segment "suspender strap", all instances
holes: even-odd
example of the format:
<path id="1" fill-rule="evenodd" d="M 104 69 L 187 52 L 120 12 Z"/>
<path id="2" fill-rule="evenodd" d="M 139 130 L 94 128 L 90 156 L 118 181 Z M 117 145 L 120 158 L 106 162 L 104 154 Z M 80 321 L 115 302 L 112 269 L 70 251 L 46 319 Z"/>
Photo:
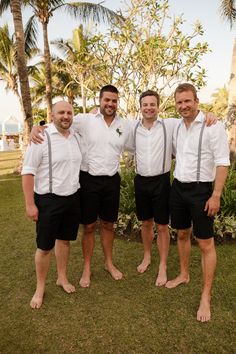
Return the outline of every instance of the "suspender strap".
<path id="1" fill-rule="evenodd" d="M 201 160 L 201 155 L 202 143 L 203 133 L 205 126 L 205 122 L 203 122 L 200 133 L 199 137 L 198 148 L 197 168 L 196 179 L 197 183 L 199 183 L 200 179 Z M 181 124 L 182 123 L 180 123 L 177 129 L 176 136 L 176 152 L 177 150 L 177 144 L 179 131 Z"/>
<path id="2" fill-rule="evenodd" d="M 198 153 L 197 170 L 197 180 L 198 184 L 200 180 L 200 176 L 201 160 L 201 155 L 202 141 L 203 133 L 205 126 L 205 122 L 203 122 L 200 133 L 199 140 L 198 149 Z"/>
<path id="3" fill-rule="evenodd" d="M 137 165 L 136 150 L 137 130 L 140 124 L 140 122 L 139 120 L 135 127 L 134 132 L 134 150 L 135 148 L 134 155 L 135 169 L 137 172 Z"/>
<path id="4" fill-rule="evenodd" d="M 161 123 L 163 128 L 164 142 L 164 146 L 163 161 L 162 169 L 163 171 L 163 175 L 165 172 L 165 167 L 166 159 L 166 155 L 167 139 L 167 135 L 166 128 L 164 122 L 164 120 L 162 120 Z"/>
<path id="5" fill-rule="evenodd" d="M 48 143 L 48 152 L 49 168 L 49 193 L 52 193 L 52 183 L 53 185 L 52 180 L 52 155 L 51 140 L 49 135 L 47 131 L 45 129 L 45 133 L 47 137 Z M 75 133 L 74 137 L 78 145 L 79 149 L 80 149 L 79 141 Z"/>
<path id="6" fill-rule="evenodd" d="M 49 168 L 49 193 L 52 193 L 52 155 L 51 140 L 49 135 L 47 131 L 45 129 L 45 133 L 47 137 L 48 143 L 48 152 Z"/>

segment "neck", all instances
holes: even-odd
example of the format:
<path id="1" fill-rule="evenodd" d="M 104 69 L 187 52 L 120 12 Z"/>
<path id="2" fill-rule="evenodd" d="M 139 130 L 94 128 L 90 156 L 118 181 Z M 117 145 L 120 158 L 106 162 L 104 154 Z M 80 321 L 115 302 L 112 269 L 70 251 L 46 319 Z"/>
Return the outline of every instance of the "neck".
<path id="1" fill-rule="evenodd" d="M 148 129 L 152 127 L 154 123 L 157 119 L 157 117 L 151 119 L 147 119 L 143 118 L 142 123 L 144 127 Z"/>
<path id="2" fill-rule="evenodd" d="M 63 136 L 67 138 L 68 137 L 70 133 L 68 129 L 62 129 L 57 127 L 58 132 L 62 134 Z"/>
<path id="3" fill-rule="evenodd" d="M 196 118 L 199 113 L 199 111 L 197 111 L 195 115 L 192 117 L 187 118 L 183 118 L 184 120 L 185 125 L 187 129 L 189 128 Z"/>
<path id="4" fill-rule="evenodd" d="M 115 117 L 116 116 L 104 116 L 104 119 L 107 125 L 110 126 L 113 121 Z"/>

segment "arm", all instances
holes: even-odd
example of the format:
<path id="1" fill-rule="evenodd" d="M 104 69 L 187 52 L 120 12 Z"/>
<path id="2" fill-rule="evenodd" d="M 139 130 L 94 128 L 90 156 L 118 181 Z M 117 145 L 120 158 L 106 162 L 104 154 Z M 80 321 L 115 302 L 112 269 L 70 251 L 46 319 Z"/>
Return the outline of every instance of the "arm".
<path id="1" fill-rule="evenodd" d="M 205 112 L 205 120 L 206 126 L 210 126 L 216 124 L 218 120 L 218 118 L 214 115 L 215 114 L 211 112 L 207 112 L 206 114 Z"/>
<path id="2" fill-rule="evenodd" d="M 207 211 L 207 215 L 209 216 L 213 216 L 219 211 L 220 207 L 220 199 L 223 189 L 228 173 L 228 167 L 226 166 L 217 166 L 216 169 L 216 175 L 214 184 L 214 188 L 213 192 L 211 196 L 206 203 L 204 211 Z"/>
<path id="3" fill-rule="evenodd" d="M 30 142 L 32 142 L 36 144 L 41 144 L 43 142 L 44 138 L 43 137 L 44 133 L 44 129 L 48 126 L 45 125 L 43 126 L 33 126 L 31 131 L 30 134 Z"/>
<path id="4" fill-rule="evenodd" d="M 34 175 L 28 174 L 22 176 L 22 183 L 23 191 L 25 199 L 26 213 L 27 216 L 34 221 L 37 221 L 38 219 L 38 209 L 35 204 L 34 197 Z"/>

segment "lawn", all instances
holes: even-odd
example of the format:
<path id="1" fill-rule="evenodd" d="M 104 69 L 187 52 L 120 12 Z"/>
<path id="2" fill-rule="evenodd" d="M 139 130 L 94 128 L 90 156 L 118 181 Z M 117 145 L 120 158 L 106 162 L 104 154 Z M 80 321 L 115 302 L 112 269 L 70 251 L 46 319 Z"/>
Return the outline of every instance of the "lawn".
<path id="1" fill-rule="evenodd" d="M 0 191 L 1 195 L 0 214 L 0 238 L 1 246 L 0 268 L 0 303 L 1 309 L 0 354 L 19 354 L 48 353 L 52 354 L 69 353 L 123 354 L 176 353 L 236 353 L 236 269 L 236 245 L 217 246 L 218 262 L 217 272 L 214 284 L 212 303 L 212 320 L 208 323 L 203 324 L 196 321 L 196 315 L 201 289 L 200 253 L 197 247 L 193 246 L 191 260 L 191 282 L 175 289 L 156 288 L 154 284 L 157 270 L 158 258 L 154 244 L 153 247 L 153 263 L 144 275 L 137 275 L 136 268 L 142 256 L 142 247 L 141 243 L 115 239 L 114 258 L 117 265 L 125 274 L 124 280 L 115 282 L 103 268 L 103 257 L 100 243 L 97 242 L 93 260 L 93 275 L 90 289 L 80 289 L 78 284 L 82 268 L 82 259 L 80 239 L 72 243 L 69 270 L 70 280 L 77 285 L 77 293 L 68 295 L 55 285 L 56 277 L 55 259 L 53 258 L 48 278 L 44 304 L 40 310 L 30 310 L 29 303 L 35 288 L 34 256 L 35 248 L 35 239 L 34 224 L 25 218 L 24 208 L 20 177 L 10 174 L 11 168 L 17 161 L 16 153 L 0 153 Z M 170 278 L 176 275 L 178 268 L 178 258 L 176 245 L 171 245 L 168 266 L 168 274 Z"/>

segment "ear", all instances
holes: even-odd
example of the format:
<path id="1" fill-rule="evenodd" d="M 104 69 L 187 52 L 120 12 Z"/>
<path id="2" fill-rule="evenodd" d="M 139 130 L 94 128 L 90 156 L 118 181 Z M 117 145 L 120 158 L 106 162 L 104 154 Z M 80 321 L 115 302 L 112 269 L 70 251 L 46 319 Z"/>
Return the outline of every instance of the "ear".
<path id="1" fill-rule="evenodd" d="M 53 120 L 54 115 L 52 111 L 49 115 L 49 122 L 52 122 Z"/>

